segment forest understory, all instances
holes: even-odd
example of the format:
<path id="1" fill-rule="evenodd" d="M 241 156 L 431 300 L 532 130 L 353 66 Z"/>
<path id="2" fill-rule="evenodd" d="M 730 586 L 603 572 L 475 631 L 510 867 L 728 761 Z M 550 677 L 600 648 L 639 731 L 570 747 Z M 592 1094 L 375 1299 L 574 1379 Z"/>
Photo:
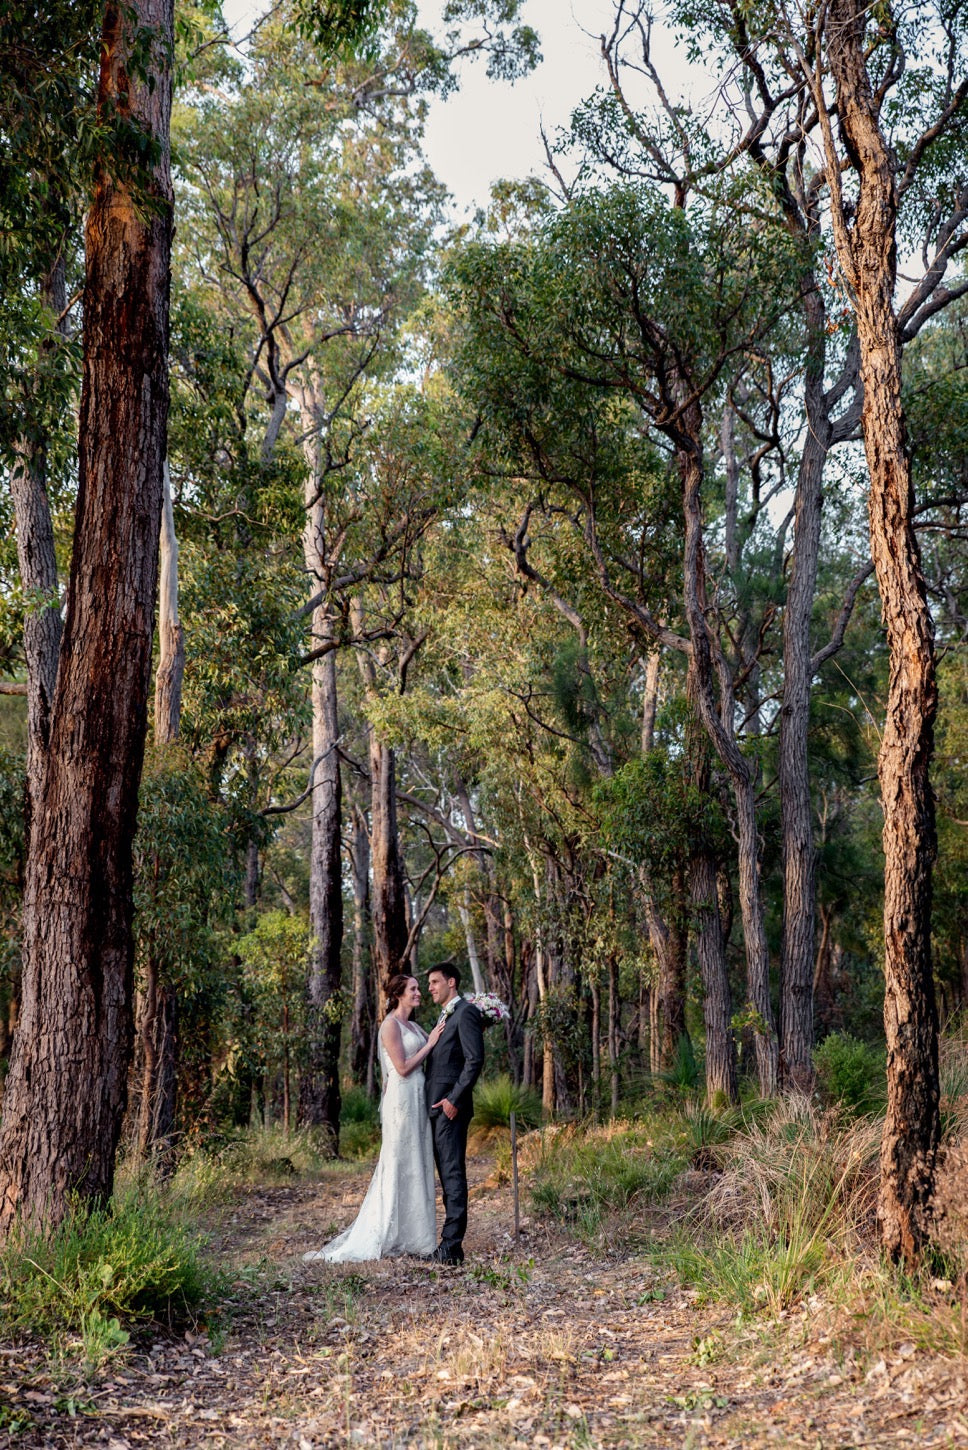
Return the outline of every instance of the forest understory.
<path id="1" fill-rule="evenodd" d="M 464 1269 L 444 1271 L 404 1258 L 363 1265 L 304 1265 L 301 1256 L 350 1219 L 363 1196 L 371 1165 L 337 1163 L 309 1181 L 251 1185 L 210 1211 L 211 1249 L 230 1278 L 220 1308 L 185 1331 L 150 1327 L 95 1371 L 39 1342 L 0 1343 L 0 1437 L 17 1447 L 263 1447 L 530 1447 L 798 1447 L 968 1445 L 968 1363 L 958 1349 L 941 1353 L 919 1327 L 895 1313 L 879 1317 L 852 1296 L 807 1293 L 788 1310 L 738 1318 L 734 1308 L 681 1285 L 666 1251 L 684 1217 L 709 1189 L 713 1175 L 687 1170 L 663 1205 L 642 1210 L 630 1242 L 627 1218 L 614 1246 L 606 1223 L 594 1243 L 527 1211 L 515 1246 L 511 1190 L 491 1154 L 471 1160 L 471 1216 Z"/>

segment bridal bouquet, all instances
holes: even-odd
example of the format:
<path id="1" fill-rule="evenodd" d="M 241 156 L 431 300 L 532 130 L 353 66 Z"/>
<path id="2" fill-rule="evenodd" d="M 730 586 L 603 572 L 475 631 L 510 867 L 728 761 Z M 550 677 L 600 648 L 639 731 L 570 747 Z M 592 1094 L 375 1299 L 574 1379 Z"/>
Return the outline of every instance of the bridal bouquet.
<path id="1" fill-rule="evenodd" d="M 487 992 L 483 993 L 465 993 L 463 997 L 477 1007 L 482 1016 L 485 1029 L 492 1024 L 504 1022 L 510 1018 L 510 1012 L 508 1006 L 494 993 Z"/>

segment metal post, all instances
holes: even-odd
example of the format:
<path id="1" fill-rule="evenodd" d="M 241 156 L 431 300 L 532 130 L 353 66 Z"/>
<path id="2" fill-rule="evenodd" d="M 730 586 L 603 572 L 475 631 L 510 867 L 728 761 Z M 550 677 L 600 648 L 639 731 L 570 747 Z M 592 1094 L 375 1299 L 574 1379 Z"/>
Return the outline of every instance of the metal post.
<path id="1" fill-rule="evenodd" d="M 515 1112 L 512 1108 L 510 1112 L 510 1124 L 512 1171 L 513 1204 L 514 1208 L 514 1243 L 518 1243 L 520 1230 L 519 1211 L 519 1193 L 517 1147 L 517 1129 Z"/>

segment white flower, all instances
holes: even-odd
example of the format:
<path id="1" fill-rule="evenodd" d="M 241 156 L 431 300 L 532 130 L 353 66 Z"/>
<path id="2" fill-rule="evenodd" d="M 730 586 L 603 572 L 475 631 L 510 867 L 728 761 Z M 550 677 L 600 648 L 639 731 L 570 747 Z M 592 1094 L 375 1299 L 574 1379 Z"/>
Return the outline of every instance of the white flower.
<path id="1" fill-rule="evenodd" d="M 494 993 L 486 992 L 477 994 L 471 993 L 464 993 L 465 999 L 477 1007 L 483 1018 L 485 1027 L 495 1023 L 506 1021 L 510 1016 L 510 1011 L 506 1004 Z"/>

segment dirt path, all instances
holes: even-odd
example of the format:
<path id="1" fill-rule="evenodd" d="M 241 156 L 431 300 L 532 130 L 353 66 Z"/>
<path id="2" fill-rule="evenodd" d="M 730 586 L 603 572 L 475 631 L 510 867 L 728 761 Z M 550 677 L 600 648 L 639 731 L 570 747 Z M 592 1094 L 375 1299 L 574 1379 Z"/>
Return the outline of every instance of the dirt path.
<path id="1" fill-rule="evenodd" d="M 401 1260 L 361 1266 L 303 1265 L 300 1255 L 352 1219 L 370 1169 L 344 1169 L 318 1183 L 254 1191 L 237 1202 L 220 1227 L 220 1253 L 240 1276 L 238 1298 L 228 1318 L 184 1337 L 156 1336 L 86 1386 L 67 1370 L 53 1373 L 42 1352 L 0 1346 L 0 1426 L 29 1414 L 29 1423 L 0 1431 L 0 1442 L 23 1447 L 99 1446 L 114 1450 L 154 1447 L 387 1447 L 456 1450 L 460 1447 L 610 1447 L 656 1450 L 774 1446 L 829 1450 L 839 1446 L 968 1446 L 968 1364 L 921 1356 L 908 1344 L 874 1363 L 833 1351 L 829 1311 L 818 1303 L 780 1324 L 739 1332 L 729 1315 L 658 1278 L 647 1258 L 603 1259 L 530 1223 L 519 1248 L 512 1245 L 510 1192 L 483 1182 L 487 1164 L 476 1163 L 467 1262 L 459 1272 Z"/>

